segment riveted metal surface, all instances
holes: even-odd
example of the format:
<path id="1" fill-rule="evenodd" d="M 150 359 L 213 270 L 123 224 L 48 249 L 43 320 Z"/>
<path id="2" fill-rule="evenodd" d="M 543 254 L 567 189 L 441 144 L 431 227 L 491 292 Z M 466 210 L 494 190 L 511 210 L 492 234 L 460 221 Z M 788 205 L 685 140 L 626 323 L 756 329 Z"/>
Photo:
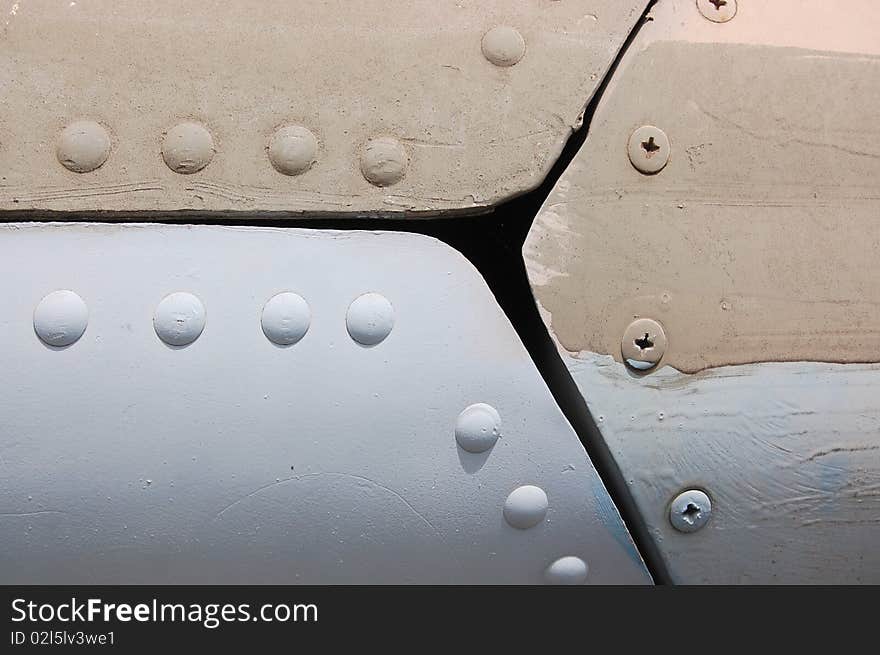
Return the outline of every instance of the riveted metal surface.
<path id="1" fill-rule="evenodd" d="M 880 15 L 866 2 L 855 0 L 849 10 L 828 11 L 828 3 L 787 1 L 741 4 L 736 19 L 722 26 L 703 19 L 690 0 L 658 3 L 621 61 L 598 106 L 587 139 L 538 214 L 524 248 L 531 284 L 556 337 L 567 351 L 619 355 L 620 335 L 634 316 L 651 316 L 674 337 L 662 363 L 690 373 L 723 365 L 771 361 L 880 362 L 880 285 L 874 284 L 878 241 L 875 228 L 880 202 L 880 40 L 861 24 L 867 20 L 880 30 Z M 641 175 L 621 152 L 634 130 L 644 125 L 660 125 L 674 144 L 668 165 L 657 175 Z M 786 30 L 769 30 L 765 23 L 786 24 Z"/>
<path id="2" fill-rule="evenodd" d="M 215 150 L 215 144 L 209 131 L 202 124 L 191 122 L 184 122 L 175 126 L 165 134 L 162 147 L 162 155 L 167 166 L 173 171 L 180 174 L 194 174 L 205 168 L 213 158 Z"/>
<path id="3" fill-rule="evenodd" d="M 45 296 L 36 307 L 33 314 L 33 323 L 34 331 L 37 335 L 46 345 L 59 348 L 70 346 L 80 339 L 87 327 L 88 321 L 88 308 L 80 296 L 70 290 L 57 290 Z"/>
<path id="4" fill-rule="evenodd" d="M 526 46 L 525 41 L 520 33 L 514 28 L 507 26 L 497 26 L 488 31 L 482 38 L 482 51 L 487 60 L 498 66 L 506 67 L 514 65 L 520 61 L 525 54 Z"/>
<path id="5" fill-rule="evenodd" d="M 307 303 L 298 293 L 286 292 L 273 296 L 266 304 L 263 309 L 261 320 L 262 329 L 268 339 L 279 346 L 290 346 L 300 341 L 308 331 L 311 319 L 311 314 Z"/>
<path id="6" fill-rule="evenodd" d="M 183 292 L 175 292 L 165 297 L 159 304 L 156 309 L 153 322 L 157 336 L 168 345 L 180 347 L 189 345 L 199 338 L 206 325 L 206 310 L 200 299 L 191 293 Z"/>
<path id="7" fill-rule="evenodd" d="M 183 3 L 176 0 L 49 2 L 0 1 L 0 63 L 4 108 L 0 115 L 0 212 L 29 210 L 126 212 L 213 211 L 242 216 L 252 213 L 407 216 L 480 211 L 537 186 L 550 169 L 648 0 L 593 0 L 589 2 L 466 0 L 283 2 L 205 0 Z M 113 151 L 101 168 L 73 177 L 52 154 L 56 135 L 72 121 L 100 122 L 113 137 Z M 288 126 L 298 126 L 313 136 L 285 145 L 272 137 Z"/>
<path id="8" fill-rule="evenodd" d="M 299 126 L 286 126 L 278 130 L 271 139 L 267 148 L 269 160 L 278 172 L 287 175 L 299 175 L 304 173 L 314 164 L 317 155 L 318 145 L 315 135 L 306 128 Z"/>
<path id="9" fill-rule="evenodd" d="M 435 240 L 412 234 L 185 226 L 33 223 L 0 225 L 0 279 L 4 279 L 4 319 L 0 324 L 0 368 L 6 375 L 0 408 L 4 482 L 0 487 L 0 582 L 56 583 L 535 582 L 649 583 L 650 579 L 611 500 L 582 447 L 482 278 L 460 254 Z M 48 349 L 34 335 L 31 314 L 47 291 L 64 283 L 90 307 L 88 331 L 69 349 Z M 203 305 L 207 321 L 201 336 L 184 347 L 169 348 L 154 335 L 153 312 L 160 299 L 176 293 L 192 294 Z M 308 334 L 292 347 L 280 348 L 266 338 L 264 304 L 291 289 L 309 305 Z M 349 336 L 352 300 L 374 293 L 394 307 L 394 329 L 368 349 Z M 469 434 L 496 430 L 494 446 L 474 454 L 456 440 L 462 412 L 482 402 L 491 421 L 464 425 Z M 590 564 L 574 567 L 567 556 Z"/>
<path id="10" fill-rule="evenodd" d="M 379 293 L 371 292 L 362 295 L 355 299 L 349 307 L 346 316 L 346 323 L 349 334 L 353 340 L 364 346 L 374 346 L 385 340 L 392 331 L 394 324 L 394 308 L 390 301 Z"/>
<path id="11" fill-rule="evenodd" d="M 719 368 L 688 376 L 666 366 L 647 377 L 634 377 L 625 366 L 605 356 L 583 354 L 580 358 L 564 358 L 598 425 L 603 437 L 627 481 L 674 582 L 686 584 L 835 584 L 880 583 L 880 537 L 878 481 L 880 477 L 880 448 L 876 429 L 880 422 L 880 400 L 876 392 L 880 377 L 880 364 L 768 363 Z M 711 519 L 698 532 L 682 533 L 670 524 L 670 501 L 684 489 L 704 489 L 711 493 Z"/>
<path id="12" fill-rule="evenodd" d="M 503 510 L 505 520 L 513 527 L 523 530 L 531 528 L 541 523 L 546 517 L 549 502 L 546 492 L 539 487 L 532 485 L 525 485 L 513 490 L 506 499 Z"/>
<path id="13" fill-rule="evenodd" d="M 76 173 L 88 173 L 102 166 L 110 154 L 111 142 L 109 135 L 104 127 L 93 121 L 77 121 L 64 128 L 58 139 L 56 154 L 59 162 L 66 168 Z"/>
<path id="14" fill-rule="evenodd" d="M 524 246 L 528 274 L 544 318 L 648 526 L 673 581 L 687 583 L 880 583 L 880 503 L 875 489 L 880 472 L 878 364 L 880 357 L 880 289 L 876 284 L 876 225 L 880 200 L 880 49 L 878 16 L 871 2 L 854 0 L 845 7 L 819 0 L 738 3 L 736 18 L 722 25 L 703 19 L 692 0 L 659 1 L 619 64 L 599 103 L 587 139 L 539 213 Z M 671 336 L 661 363 L 649 376 L 637 375 L 623 363 L 621 335 L 634 316 L 652 316 Z M 634 169 L 621 149 L 634 128 L 660 124 L 673 141 L 674 155 L 659 175 L 645 176 Z M 712 517 L 700 530 L 685 534 L 671 525 L 672 501 L 685 489 L 711 494 Z M 699 509 L 680 507 L 693 520 Z"/>
<path id="15" fill-rule="evenodd" d="M 486 403 L 477 403 L 466 408 L 458 417 L 455 428 L 455 437 L 457 442 L 462 449 L 471 453 L 482 453 L 493 447 L 501 436 L 501 418 L 496 409 Z"/>

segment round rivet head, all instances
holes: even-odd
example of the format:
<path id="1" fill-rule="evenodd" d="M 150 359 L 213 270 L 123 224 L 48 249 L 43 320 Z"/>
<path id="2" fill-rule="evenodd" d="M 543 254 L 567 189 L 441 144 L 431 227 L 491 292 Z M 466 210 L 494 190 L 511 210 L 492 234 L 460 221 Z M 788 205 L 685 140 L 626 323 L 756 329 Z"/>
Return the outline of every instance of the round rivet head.
<path id="1" fill-rule="evenodd" d="M 506 499 L 503 510 L 504 517 L 508 524 L 517 529 L 528 529 L 542 522 L 545 518 L 548 507 L 548 499 L 546 494 L 541 488 L 531 485 L 526 485 L 515 489 Z"/>
<path id="2" fill-rule="evenodd" d="M 206 323 L 206 313 L 202 302 L 194 295 L 184 292 L 176 292 L 165 297 L 157 306 L 154 316 L 154 328 L 159 338 L 168 345 L 181 347 L 192 343 L 201 335 Z"/>
<path id="3" fill-rule="evenodd" d="M 479 403 L 467 407 L 458 417 L 455 428 L 455 437 L 458 444 L 463 450 L 472 453 L 483 453 L 494 446 L 501 434 L 501 418 L 497 410 L 488 404 Z"/>
<path id="4" fill-rule="evenodd" d="M 163 141 L 162 152 L 163 158 L 166 164 L 172 171 L 182 174 L 193 174 L 203 169 L 211 162 L 215 151 L 213 139 L 210 133 L 203 125 L 193 122 L 185 122 L 177 125 L 167 132 Z"/>
<path id="5" fill-rule="evenodd" d="M 588 571 L 588 564 L 579 558 L 574 556 L 567 556 L 556 560 L 545 571 L 545 580 L 548 585 L 580 585 L 586 582 Z"/>
<path id="6" fill-rule="evenodd" d="M 270 140 L 267 149 L 270 162 L 277 171 L 285 175 L 292 176 L 298 175 L 307 171 L 315 161 L 318 144 L 315 135 L 305 127 L 297 126 L 289 126 L 278 129 Z"/>
<path id="7" fill-rule="evenodd" d="M 66 347 L 78 341 L 85 331 L 88 323 L 88 309 L 81 297 L 72 291 L 66 290 L 59 290 L 46 295 L 35 308 L 33 319 L 35 333 L 45 344 L 55 347 Z"/>
<path id="8" fill-rule="evenodd" d="M 500 67 L 509 67 L 518 63 L 525 54 L 526 44 L 521 34 L 514 28 L 507 26 L 497 26 L 485 33 L 481 41 L 482 52 L 485 58 L 493 64 Z"/>
<path id="9" fill-rule="evenodd" d="M 697 7 L 702 15 L 710 21 L 718 23 L 723 23 L 729 21 L 736 15 L 737 9 L 737 0 L 696 0 Z"/>
<path id="10" fill-rule="evenodd" d="M 385 340 L 392 330 L 394 325 L 394 310 L 387 298 L 377 293 L 367 293 L 354 300 L 348 308 L 346 319 L 347 330 L 352 339 L 363 346 L 374 346 Z"/>
<path id="11" fill-rule="evenodd" d="M 109 157 L 111 144 L 109 134 L 103 126 L 93 121 L 78 121 L 67 126 L 62 132 L 57 143 L 56 154 L 58 161 L 66 168 L 77 173 L 85 173 L 93 171 L 102 166 Z"/>
<path id="12" fill-rule="evenodd" d="M 710 519 L 712 508 L 711 501 L 705 492 L 698 490 L 687 490 L 675 497 L 670 506 L 669 515 L 672 526 L 677 530 L 684 533 L 692 533 L 704 527 Z"/>
<path id="13" fill-rule="evenodd" d="M 654 126 L 641 126 L 633 132 L 628 143 L 628 155 L 633 166 L 640 172 L 647 175 L 657 174 L 667 165 L 670 154 L 670 143 L 666 134 L 660 129 Z"/>
<path id="14" fill-rule="evenodd" d="M 304 337 L 310 326 L 311 313 L 307 303 L 298 293 L 286 292 L 274 296 L 264 306 L 261 319 L 262 329 L 266 337 L 275 344 L 282 346 L 288 346 L 296 343 Z"/>
<path id="15" fill-rule="evenodd" d="M 654 368 L 661 360 L 667 346 L 667 338 L 661 325 L 652 319 L 642 318 L 634 321 L 627 327 L 622 338 L 621 353 L 624 360 L 631 368 L 641 371 L 645 371 Z"/>
<path id="16" fill-rule="evenodd" d="M 405 175 L 409 160 L 407 152 L 402 143 L 393 137 L 378 137 L 368 141 L 361 152 L 361 171 L 366 180 L 375 185 L 381 187 L 393 185 L 401 180 Z"/>

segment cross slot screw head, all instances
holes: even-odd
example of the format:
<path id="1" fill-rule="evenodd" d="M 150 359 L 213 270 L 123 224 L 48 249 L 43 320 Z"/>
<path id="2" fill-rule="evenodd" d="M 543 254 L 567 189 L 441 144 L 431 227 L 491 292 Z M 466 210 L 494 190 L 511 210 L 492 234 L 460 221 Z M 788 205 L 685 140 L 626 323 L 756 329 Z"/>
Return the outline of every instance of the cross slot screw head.
<path id="1" fill-rule="evenodd" d="M 657 321 L 645 318 L 634 320 L 626 329 L 621 342 L 621 355 L 628 366 L 633 369 L 644 372 L 657 366 L 664 354 L 667 346 L 667 339 L 664 329 Z"/>
<path id="2" fill-rule="evenodd" d="M 698 531 L 707 524 L 711 516 L 712 504 L 707 494 L 701 490 L 691 489 L 681 493 L 673 499 L 670 505 L 669 516 L 672 526 L 681 533 L 690 533 Z"/>
<path id="3" fill-rule="evenodd" d="M 698 9 L 704 18 L 716 23 L 724 23 L 733 19 L 737 12 L 737 0 L 696 0 L 696 4 Z"/>
<path id="4" fill-rule="evenodd" d="M 668 137 L 660 128 L 649 125 L 645 125 L 635 130 L 630 137 L 628 144 L 628 155 L 633 166 L 640 172 L 646 175 L 653 175 L 660 172 L 668 163 L 671 149 Z"/>

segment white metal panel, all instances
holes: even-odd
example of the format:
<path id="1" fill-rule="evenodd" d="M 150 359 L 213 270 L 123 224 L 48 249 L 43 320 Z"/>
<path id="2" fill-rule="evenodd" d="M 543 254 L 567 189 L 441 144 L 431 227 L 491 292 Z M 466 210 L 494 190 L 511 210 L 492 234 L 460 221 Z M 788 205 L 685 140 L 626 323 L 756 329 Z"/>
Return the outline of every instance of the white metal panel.
<path id="1" fill-rule="evenodd" d="M 531 583 L 579 576 L 584 569 L 560 558 L 577 557 L 589 566 L 588 582 L 639 583 L 651 581 L 615 508 L 582 447 L 481 277 L 459 253 L 431 238 L 410 234 L 156 225 L 8 224 L 0 226 L 0 377 L 0 581 L 7 583 L 274 583 L 315 582 Z M 65 348 L 45 346 L 34 331 L 33 312 L 44 296 L 58 289 L 76 292 L 88 308 L 88 323 L 82 338 Z M 477 402 L 492 405 L 500 419 L 500 437 L 491 449 L 475 454 L 458 447 L 455 431 L 459 415 Z M 264 304 L 282 291 L 296 293 L 308 304 L 309 316 L 294 302 L 289 324 L 302 338 L 285 348 L 269 340 L 260 321 Z M 193 296 L 163 303 L 157 325 L 164 334 L 173 327 L 163 312 L 172 311 L 190 345 L 167 345 L 154 331 L 154 313 L 164 297 L 182 292 Z M 381 294 L 394 310 L 390 322 L 381 303 L 351 303 L 366 293 Z M 369 348 L 353 340 L 348 332 L 371 335 Z M 351 329 L 359 320 L 372 321 L 373 332 Z M 538 494 L 515 489 L 538 486 L 546 495 L 546 508 Z"/>

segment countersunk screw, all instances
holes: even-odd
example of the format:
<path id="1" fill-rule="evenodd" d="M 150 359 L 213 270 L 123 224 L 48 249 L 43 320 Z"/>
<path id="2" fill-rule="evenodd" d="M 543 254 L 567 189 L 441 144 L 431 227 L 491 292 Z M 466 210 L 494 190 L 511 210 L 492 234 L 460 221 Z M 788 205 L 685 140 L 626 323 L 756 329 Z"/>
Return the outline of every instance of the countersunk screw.
<path id="1" fill-rule="evenodd" d="M 622 338 L 621 351 L 622 357 L 630 367 L 639 371 L 646 371 L 655 367 L 663 357 L 667 344 L 667 338 L 661 325 L 652 319 L 642 318 L 634 321 L 627 327 Z"/>
<path id="2" fill-rule="evenodd" d="M 638 128 L 632 134 L 628 143 L 628 155 L 633 166 L 643 174 L 652 175 L 661 171 L 668 162 L 670 154 L 670 143 L 666 134 L 658 127 L 647 125 Z"/>
<path id="3" fill-rule="evenodd" d="M 736 15 L 737 9 L 737 0 L 696 0 L 696 4 L 701 14 L 707 19 L 713 22 L 722 23 L 729 21 Z"/>
<path id="4" fill-rule="evenodd" d="M 711 517 L 712 505 L 707 494 L 700 490 L 693 489 L 682 492 L 674 498 L 670 506 L 669 515 L 672 526 L 677 530 L 684 533 L 691 533 L 699 530 L 705 526 Z"/>

